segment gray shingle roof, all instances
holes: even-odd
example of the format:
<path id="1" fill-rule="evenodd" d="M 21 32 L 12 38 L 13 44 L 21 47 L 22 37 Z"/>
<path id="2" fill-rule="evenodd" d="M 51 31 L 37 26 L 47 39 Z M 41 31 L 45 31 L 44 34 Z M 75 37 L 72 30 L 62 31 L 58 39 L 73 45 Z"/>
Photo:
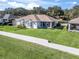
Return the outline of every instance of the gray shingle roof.
<path id="1" fill-rule="evenodd" d="M 15 16 L 10 14 L 5 14 L 3 18 L 4 19 L 15 19 Z"/>

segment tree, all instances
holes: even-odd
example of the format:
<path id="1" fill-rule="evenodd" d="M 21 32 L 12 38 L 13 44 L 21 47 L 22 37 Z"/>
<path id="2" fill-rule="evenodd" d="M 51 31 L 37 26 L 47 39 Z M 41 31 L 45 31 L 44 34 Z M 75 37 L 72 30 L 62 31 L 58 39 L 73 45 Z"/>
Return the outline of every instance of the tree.
<path id="1" fill-rule="evenodd" d="M 64 11 L 60 8 L 62 7 L 55 6 L 53 7 L 48 7 L 48 11 L 47 14 L 51 16 L 60 16 L 64 15 Z"/>
<path id="2" fill-rule="evenodd" d="M 64 10 L 64 15 L 68 17 L 70 19 L 76 18 L 79 17 L 79 5 L 75 5 L 72 9 L 66 10 L 68 9 Z"/>
<path id="3" fill-rule="evenodd" d="M 14 9 L 14 15 L 23 16 L 28 15 L 28 10 L 27 10 L 23 8 L 18 8 Z"/>
<path id="4" fill-rule="evenodd" d="M 75 17 L 79 17 L 79 5 L 75 5 L 73 8 L 73 16 Z"/>
<path id="5" fill-rule="evenodd" d="M 33 14 L 46 14 L 46 9 L 45 9 L 42 7 L 34 7 L 32 11 L 33 11 Z"/>
<path id="6" fill-rule="evenodd" d="M 72 13 L 70 16 L 70 10 L 69 9 L 65 9 L 64 11 L 64 15 L 65 19 L 63 20 L 70 20 L 72 16 Z"/>
<path id="7" fill-rule="evenodd" d="M 42 7 L 34 7 L 33 10 L 29 10 L 22 8 L 14 8 L 16 9 L 12 8 L 7 8 L 3 11 L 0 11 L 0 14 L 12 14 L 16 16 L 25 16 L 31 14 L 46 14 L 50 16 L 56 17 L 59 16 L 57 17 L 64 16 L 65 18 L 65 19 L 69 20 L 73 18 L 79 17 L 79 5 L 75 5 L 72 9 L 67 9 L 63 10 L 62 8 L 58 6 L 48 7 L 48 9 L 46 9 Z"/>
<path id="8" fill-rule="evenodd" d="M 23 8 L 14 8 L 16 9 L 10 8 L 6 8 L 4 12 L 4 14 L 12 14 L 18 16 L 24 16 L 29 14 L 29 11 Z"/>

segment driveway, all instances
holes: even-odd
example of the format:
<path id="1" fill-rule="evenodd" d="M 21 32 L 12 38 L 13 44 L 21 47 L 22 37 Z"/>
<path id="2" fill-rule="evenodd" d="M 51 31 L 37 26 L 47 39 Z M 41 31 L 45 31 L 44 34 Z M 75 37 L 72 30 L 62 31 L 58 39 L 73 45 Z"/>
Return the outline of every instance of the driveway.
<path id="1" fill-rule="evenodd" d="M 64 52 L 65 52 L 75 55 L 79 56 L 79 49 L 66 46 L 58 44 L 53 43 L 49 43 L 48 40 L 44 39 L 37 38 L 29 36 L 22 35 L 18 34 L 11 33 L 2 31 L 0 31 L 0 35 L 8 36 L 9 37 L 18 39 L 23 40 L 25 41 L 34 43 L 44 46 L 54 49 Z"/>

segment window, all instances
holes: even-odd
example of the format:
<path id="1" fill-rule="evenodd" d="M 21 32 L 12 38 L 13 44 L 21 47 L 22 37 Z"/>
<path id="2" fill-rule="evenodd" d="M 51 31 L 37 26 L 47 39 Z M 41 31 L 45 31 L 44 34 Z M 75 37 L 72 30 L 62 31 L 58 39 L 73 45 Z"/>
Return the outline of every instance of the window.
<path id="1" fill-rule="evenodd" d="M 46 24 L 49 28 L 50 26 L 50 22 L 47 22 Z"/>

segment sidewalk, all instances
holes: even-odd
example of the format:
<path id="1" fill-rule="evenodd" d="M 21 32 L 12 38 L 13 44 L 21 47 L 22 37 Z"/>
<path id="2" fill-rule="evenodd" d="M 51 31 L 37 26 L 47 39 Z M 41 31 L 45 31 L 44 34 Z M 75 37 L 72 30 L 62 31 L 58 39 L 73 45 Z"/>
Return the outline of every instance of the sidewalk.
<path id="1" fill-rule="evenodd" d="M 66 46 L 58 44 L 52 43 L 48 43 L 48 40 L 44 39 L 37 38 L 29 36 L 22 35 L 18 34 L 11 33 L 2 31 L 0 31 L 0 35 L 8 36 L 9 37 L 18 39 L 30 42 L 42 45 L 43 46 L 44 46 L 55 49 L 60 51 L 69 53 L 75 55 L 79 56 L 79 49 Z"/>

